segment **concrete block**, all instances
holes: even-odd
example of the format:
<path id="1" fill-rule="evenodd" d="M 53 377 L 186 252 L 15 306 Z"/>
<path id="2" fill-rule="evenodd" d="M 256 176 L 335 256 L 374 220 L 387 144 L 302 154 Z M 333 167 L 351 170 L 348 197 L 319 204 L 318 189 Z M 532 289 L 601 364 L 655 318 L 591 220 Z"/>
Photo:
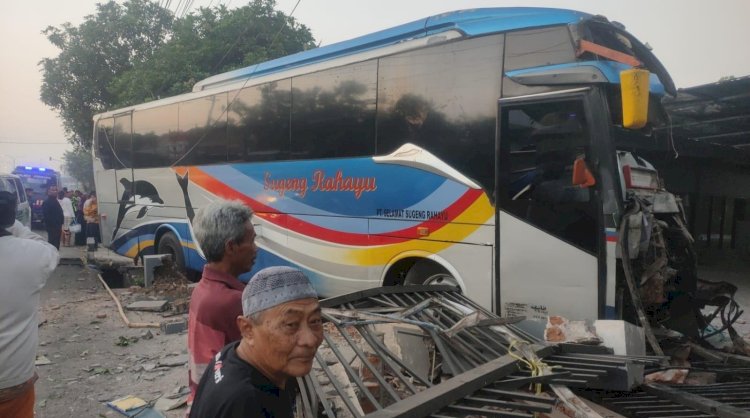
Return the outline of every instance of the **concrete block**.
<path id="1" fill-rule="evenodd" d="M 166 257 L 172 257 L 167 254 L 158 254 L 156 255 L 147 255 L 143 257 L 144 281 L 144 287 L 147 288 L 153 284 L 154 280 L 154 269 L 157 267 L 162 266 L 162 260 Z"/>
<path id="2" fill-rule="evenodd" d="M 187 321 L 184 319 L 179 319 L 175 320 L 167 321 L 161 323 L 161 331 L 165 334 L 175 334 L 183 331 L 187 329 Z"/>
<path id="3" fill-rule="evenodd" d="M 154 301 L 147 300 L 141 301 L 134 302 L 126 306 L 126 309 L 136 311 L 141 311 L 160 312 L 164 311 L 168 308 L 169 302 L 166 300 L 156 300 Z"/>
<path id="4" fill-rule="evenodd" d="M 375 327 L 377 333 L 382 335 L 385 346 L 395 355 L 399 358 L 412 370 L 424 378 L 429 375 L 430 367 L 430 348 L 426 342 L 428 339 L 420 328 L 416 326 L 404 324 L 377 324 Z"/>
<path id="5" fill-rule="evenodd" d="M 642 356 L 646 354 L 645 334 L 642 328 L 625 321 L 619 320 L 598 320 L 594 322 L 596 333 L 601 339 L 604 345 L 613 349 L 615 355 L 629 355 Z"/>

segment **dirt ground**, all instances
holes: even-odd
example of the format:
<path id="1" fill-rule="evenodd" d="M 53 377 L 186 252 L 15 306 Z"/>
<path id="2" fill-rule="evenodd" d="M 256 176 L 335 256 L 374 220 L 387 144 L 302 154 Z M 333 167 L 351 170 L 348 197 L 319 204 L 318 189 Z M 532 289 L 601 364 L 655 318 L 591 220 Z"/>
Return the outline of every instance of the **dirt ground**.
<path id="1" fill-rule="evenodd" d="M 36 416 L 41 418 L 70 417 L 113 417 L 122 415 L 106 406 L 107 402 L 130 394 L 151 402 L 170 395 L 187 386 L 187 332 L 165 336 L 158 328 L 130 329 L 125 326 L 112 299 L 103 287 L 92 270 L 76 265 L 61 265 L 50 278 L 42 293 L 40 310 L 39 347 L 38 353 L 50 360 L 51 364 L 38 366 Z M 160 322 L 164 320 L 160 314 L 125 311 L 131 322 Z M 113 289 L 125 304 L 132 300 L 144 298 L 142 294 L 125 289 Z M 164 413 L 169 417 L 184 416 L 184 408 Z"/>

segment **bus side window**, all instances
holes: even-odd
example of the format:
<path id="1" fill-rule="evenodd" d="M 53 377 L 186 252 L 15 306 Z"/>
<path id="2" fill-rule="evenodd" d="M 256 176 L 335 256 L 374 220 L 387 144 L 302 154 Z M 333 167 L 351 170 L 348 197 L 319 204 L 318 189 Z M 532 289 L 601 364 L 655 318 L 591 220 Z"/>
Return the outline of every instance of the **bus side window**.
<path id="1" fill-rule="evenodd" d="M 95 142 L 96 156 L 101 161 L 103 168 L 108 169 L 114 168 L 114 148 L 113 125 L 113 119 L 110 118 L 98 120 L 97 125 Z"/>

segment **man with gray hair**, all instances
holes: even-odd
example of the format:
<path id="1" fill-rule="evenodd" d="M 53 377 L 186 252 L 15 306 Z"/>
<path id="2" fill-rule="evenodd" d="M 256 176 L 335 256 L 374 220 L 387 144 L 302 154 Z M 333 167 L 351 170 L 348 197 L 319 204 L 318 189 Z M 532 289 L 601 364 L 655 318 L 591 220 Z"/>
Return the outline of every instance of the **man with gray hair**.
<path id="1" fill-rule="evenodd" d="M 192 293 L 189 309 L 188 330 L 189 376 L 189 385 L 191 392 L 187 403 L 192 402 L 199 381 L 209 362 L 226 344 L 240 339 L 240 332 L 236 325 L 236 319 L 242 312 L 242 292 L 245 286 L 237 277 L 251 270 L 257 253 L 254 229 L 251 222 L 252 210 L 240 202 L 222 200 L 218 200 L 209 204 L 198 212 L 193 222 L 194 234 L 207 261 L 200 281 Z"/>
<path id="2" fill-rule="evenodd" d="M 311 369 L 315 354 L 323 339 L 323 327 L 320 307 L 316 293 L 306 276 L 299 270 L 288 267 L 270 267 L 257 272 L 249 282 L 242 295 L 243 315 L 236 317 L 236 323 L 242 334 L 242 340 L 226 346 L 214 356 L 200 382 L 189 418 L 265 417 L 284 418 L 293 416 L 297 387 L 295 378 L 307 375 Z"/>

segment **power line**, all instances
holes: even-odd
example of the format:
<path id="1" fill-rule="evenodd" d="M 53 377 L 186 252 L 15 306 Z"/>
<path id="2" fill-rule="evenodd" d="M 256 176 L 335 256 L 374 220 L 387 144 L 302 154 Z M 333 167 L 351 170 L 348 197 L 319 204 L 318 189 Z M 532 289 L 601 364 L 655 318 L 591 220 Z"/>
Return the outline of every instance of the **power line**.
<path id="1" fill-rule="evenodd" d="M 1 144 L 11 144 L 32 145 L 67 145 L 70 143 L 66 142 L 34 142 L 14 141 L 0 141 Z"/>
<path id="2" fill-rule="evenodd" d="M 236 92 L 233 98 L 219 116 L 220 119 L 233 105 L 239 95 L 251 78 L 260 64 L 260 63 L 255 64 L 242 85 Z M 203 140 L 207 135 L 206 131 L 196 142 L 193 146 L 189 149 L 176 161 L 171 164 L 171 168 L 177 165 L 191 153 Z M 284 22 L 270 42 L 268 49 L 272 48 L 286 26 Z M 289 16 L 291 18 L 302 0 L 297 0 L 297 1 Z M 226 56 L 234 45 L 233 44 L 224 56 Z M 240 34 L 234 44 L 236 44 L 242 34 Z"/>

